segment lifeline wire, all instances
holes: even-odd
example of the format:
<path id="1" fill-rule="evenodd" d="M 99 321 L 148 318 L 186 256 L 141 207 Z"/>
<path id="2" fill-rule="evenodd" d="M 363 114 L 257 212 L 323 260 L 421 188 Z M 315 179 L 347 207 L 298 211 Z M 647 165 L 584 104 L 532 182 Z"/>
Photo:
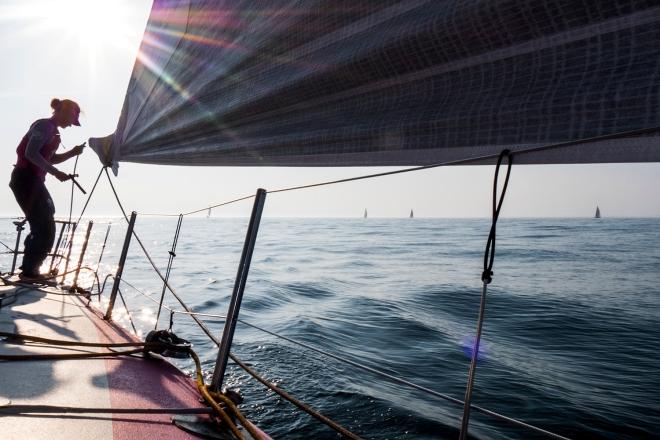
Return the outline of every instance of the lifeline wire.
<path id="1" fill-rule="evenodd" d="M 506 177 L 503 192 L 498 207 L 495 206 L 496 200 L 495 193 L 493 200 L 493 222 L 487 244 L 485 259 L 485 267 L 482 276 L 484 283 L 477 340 L 475 344 L 476 348 L 473 352 L 473 363 L 475 364 L 483 318 L 483 309 L 485 302 L 486 285 L 490 283 L 495 245 L 495 226 L 508 181 L 512 159 L 510 151 L 506 150 L 499 155 L 496 171 L 495 184 L 495 192 L 497 185 L 497 173 L 504 155 L 509 156 L 509 166 Z M 315 187 L 409 172 L 433 168 L 448 165 L 466 164 L 489 159 L 496 157 L 496 155 L 486 155 L 484 156 L 423 166 L 388 172 L 359 176 L 350 178 L 274 190 L 268 192 L 275 193 Z M 604 140 L 638 135 L 658 131 L 660 127 L 637 130 L 581 140 L 519 150 L 515 154 L 521 154 L 570 146 Z M 174 291 L 156 267 L 135 231 L 134 234 L 150 263 L 167 287 L 191 316 L 212 340 L 217 343 L 204 324 L 194 316 L 203 314 L 194 312 L 187 307 Z M 93 188 L 82 211 L 79 220 L 82 216 L 98 183 L 101 173 L 105 170 L 107 176 L 115 196 L 125 218 L 127 217 L 105 166 L 98 175 Z M 180 217 L 197 213 L 210 209 L 253 198 L 254 194 L 179 215 Z M 489 411 L 479 407 L 479 412 L 494 414 L 505 420 L 510 420 L 539 432 L 551 435 L 556 438 L 565 438 L 557 435 Z M 474 375 L 474 369 L 472 365 L 466 395 L 471 397 L 472 386 Z M 466 425 L 469 417 L 470 402 L 466 397 L 463 420 Z M 172 214 L 142 214 L 149 215 L 174 216 Z M 467 433 L 467 429 L 461 429 L 461 438 L 464 438 L 463 432 Z M 454 401 L 461 401 L 448 396 L 440 395 Z M 173 310 L 164 306 L 173 313 L 186 313 Z M 72 204 L 72 199 L 69 220 L 71 220 Z M 433 392 L 434 396 L 441 394 Z M 124 307 L 128 310 L 124 301 Z"/>
<path id="2" fill-rule="evenodd" d="M 165 284 L 172 294 L 186 311 L 193 312 L 183 301 L 163 276 L 159 270 L 134 229 L 133 233 L 143 252 L 154 270 Z M 104 168 L 107 177 L 117 202 L 123 214 L 126 221 L 128 222 L 129 220 L 113 184 L 106 167 Z M 193 315 L 189 315 L 193 318 L 198 325 L 214 342 L 220 344 L 203 322 Z"/>
<path id="3" fill-rule="evenodd" d="M 220 342 L 196 316 L 197 314 L 187 307 L 187 306 L 167 282 L 156 266 L 139 238 L 134 229 L 133 233 L 150 263 L 156 272 L 163 281 L 170 291 L 193 319 L 214 343 L 219 346 Z M 570 440 L 567 438 L 559 435 L 508 417 L 473 405 L 470 406 L 479 412 L 501 420 L 517 425 L 559 440 Z M 118 204 L 123 214 L 126 221 L 128 221 L 128 218 L 108 173 L 106 168 L 106 174 Z M 236 362 L 235 356 L 230 353 L 230 357 Z M 225 203 L 226 204 L 235 202 L 241 198 L 237 200 Z M 454 399 L 459 403 L 464 403 L 459 400 Z M 450 401 L 455 398 L 448 397 Z M 148 295 L 143 296 L 148 297 Z"/>
<path id="4" fill-rule="evenodd" d="M 217 346 L 220 346 L 220 342 L 211 332 L 201 320 L 195 316 L 194 312 L 188 307 L 169 284 L 158 269 L 134 229 L 133 234 L 138 242 L 144 253 L 155 271 L 173 295 L 179 302 L 184 309 L 189 313 L 191 317 L 198 325 Z M 311 414 L 318 419 L 335 429 L 334 425 L 340 426 L 326 417 L 284 392 L 290 402 L 301 408 L 308 407 L 305 411 Z M 107 177 L 112 189 L 113 193 L 126 221 L 128 221 L 128 218 L 107 170 L 107 167 L 105 170 Z M 269 383 L 271 387 L 276 387 L 261 377 L 257 375 L 259 381 L 265 384 Z M 229 356 L 238 364 L 240 360 L 230 353 Z M 202 393 L 206 396 L 201 388 L 198 377 L 198 387 Z M 358 439 L 360 437 L 354 436 L 350 438 Z M 332 424 L 327 423 L 329 420 Z"/>
<path id="5" fill-rule="evenodd" d="M 388 379 L 392 381 L 443 399 L 462 406 L 464 405 L 464 401 L 419 385 L 351 360 L 314 347 L 310 345 L 293 339 L 250 323 L 243 320 L 239 319 L 241 323 L 271 335 L 310 350 L 371 373 Z M 483 414 L 519 427 L 531 430 L 549 437 L 560 440 L 570 440 L 570 439 L 543 429 L 484 408 L 471 403 L 471 408 L 476 411 Z"/>
<path id="6" fill-rule="evenodd" d="M 1 241 L 0 240 L 0 244 L 6 248 L 12 253 L 16 252 L 15 251 L 15 250 L 11 248 L 3 242 Z"/>
<path id="7" fill-rule="evenodd" d="M 140 245 L 145 255 L 158 275 L 170 291 L 184 308 L 187 312 L 181 312 L 170 309 L 166 306 L 163 306 L 171 311 L 171 313 L 182 313 L 189 314 L 199 326 L 216 345 L 221 344 L 203 323 L 195 315 L 208 315 L 205 314 L 193 312 L 181 299 L 163 276 L 155 265 L 148 252 L 137 235 L 135 231 L 132 232 Z M 559 435 L 525 423 L 473 405 L 472 408 L 482 413 L 519 426 L 523 427 L 559 440 L 570 440 L 567 438 Z M 117 202 L 123 214 L 126 221 L 128 221 L 128 218 L 106 168 L 104 168 L 107 177 L 112 189 Z M 374 177 L 402 172 L 413 171 L 417 169 L 429 168 L 433 166 L 422 167 L 389 173 L 382 173 L 375 175 L 363 176 L 360 178 Z M 252 194 L 251 196 L 212 206 L 215 207 L 220 206 L 254 197 Z M 292 399 L 290 401 L 298 406 L 303 405 L 302 402 L 294 403 L 295 398 L 287 395 L 287 399 Z M 241 361 L 230 353 L 230 357 L 237 363 Z M 198 211 L 193 211 L 189 213 L 177 215 L 186 215 L 202 211 L 209 208 L 205 208 Z M 149 296 L 140 291 L 133 286 L 131 286 L 150 300 Z M 446 396 L 451 400 L 455 400 L 459 403 L 463 403 L 459 400 Z M 505 184 L 505 188 L 508 183 L 508 172 Z M 265 379 L 261 378 L 260 381 L 266 383 Z M 441 394 L 430 391 L 436 395 Z M 269 384 L 275 387 L 270 389 L 278 388 L 271 384 Z M 215 315 L 207 314 L 210 316 L 217 316 Z M 340 183 L 338 182 L 328 182 L 331 183 Z M 291 188 L 290 190 L 299 188 Z M 396 380 L 400 379 L 392 377 Z M 409 384 L 414 387 L 414 384 Z"/>

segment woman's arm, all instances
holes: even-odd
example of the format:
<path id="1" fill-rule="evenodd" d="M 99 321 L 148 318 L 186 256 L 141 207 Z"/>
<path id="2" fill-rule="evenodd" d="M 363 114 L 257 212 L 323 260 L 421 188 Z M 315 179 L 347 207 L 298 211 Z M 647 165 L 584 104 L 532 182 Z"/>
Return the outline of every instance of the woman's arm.
<path id="1" fill-rule="evenodd" d="M 45 159 L 40 152 L 52 133 L 48 133 L 48 127 L 42 124 L 38 124 L 30 129 L 30 137 L 27 144 L 25 154 L 25 158 L 30 162 L 36 166 L 55 176 L 59 181 L 65 181 L 69 179 L 68 174 L 61 172 Z"/>
<path id="2" fill-rule="evenodd" d="M 51 159 L 51 163 L 58 164 L 67 160 L 73 157 L 81 154 L 85 146 L 84 142 L 82 145 L 75 146 L 70 150 L 64 153 L 58 154 L 54 154 Z"/>

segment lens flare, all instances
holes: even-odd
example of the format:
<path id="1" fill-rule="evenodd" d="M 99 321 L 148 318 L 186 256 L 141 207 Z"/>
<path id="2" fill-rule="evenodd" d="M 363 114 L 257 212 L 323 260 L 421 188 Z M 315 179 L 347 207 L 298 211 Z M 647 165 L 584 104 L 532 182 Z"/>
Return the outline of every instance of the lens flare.
<path id="1" fill-rule="evenodd" d="M 475 349 L 476 337 L 473 335 L 466 335 L 461 342 L 461 346 L 465 356 L 471 359 L 473 355 Z M 477 358 L 478 361 L 482 361 L 487 359 L 489 355 L 489 348 L 485 341 L 481 337 Z"/>

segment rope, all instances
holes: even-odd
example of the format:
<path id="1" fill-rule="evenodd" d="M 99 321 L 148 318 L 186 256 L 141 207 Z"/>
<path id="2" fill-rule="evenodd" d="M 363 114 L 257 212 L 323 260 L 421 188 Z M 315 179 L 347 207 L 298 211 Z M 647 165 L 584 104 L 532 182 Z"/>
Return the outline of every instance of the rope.
<path id="1" fill-rule="evenodd" d="M 427 389 L 379 371 L 370 369 L 377 374 L 390 376 L 391 379 L 425 391 L 456 403 L 463 404 L 481 413 L 559 440 L 570 440 L 570 439 L 494 412 Z M 281 192 L 364 179 L 408 172 L 448 165 L 457 165 L 494 158 L 497 155 L 489 155 L 479 157 L 430 165 L 395 171 L 368 175 L 314 184 L 275 190 L 270 192 Z M 134 229 L 133 234 L 151 265 L 166 286 L 184 308 L 186 312 L 177 311 L 169 309 L 171 313 L 182 313 L 190 315 L 200 327 L 216 345 L 221 345 L 218 340 L 195 315 L 205 316 L 222 317 L 218 315 L 206 314 L 194 312 L 184 303 L 160 272 Z M 570 142 L 521 150 L 517 151 L 516 154 L 525 153 L 547 149 L 564 147 L 581 143 L 585 143 L 617 137 L 639 135 L 650 130 L 639 130 L 637 131 L 599 137 L 576 142 Z M 245 197 L 182 214 L 141 214 L 144 215 L 173 216 L 177 215 L 182 216 L 193 214 L 217 207 L 252 198 L 255 196 L 251 195 Z M 266 385 L 267 381 L 250 369 L 230 352 L 231 359 L 258 380 Z M 307 412 L 302 406 L 307 406 L 273 385 L 268 387 Z M 128 218 L 107 170 L 105 169 L 106 174 L 117 202 L 127 222 Z M 499 169 L 503 155 L 507 155 L 511 161 L 511 153 L 506 150 L 499 155 L 497 168 Z M 511 162 L 509 163 L 509 169 L 506 176 L 504 192 L 508 184 Z M 486 267 L 492 276 L 492 258 L 488 257 L 490 263 Z M 504 194 L 498 206 L 495 210 L 498 217 Z M 317 412 L 319 421 L 326 417 Z M 140 293 L 155 302 L 152 298 L 135 288 Z M 493 237 L 491 248 L 494 255 L 494 235 Z M 656 132 L 660 127 L 651 130 Z"/>
<path id="2" fill-rule="evenodd" d="M 170 285 L 156 266 L 148 252 L 134 229 L 133 234 L 140 246 L 144 254 L 154 270 L 167 287 L 168 289 L 181 305 L 187 312 L 193 312 L 183 301 L 176 292 Z M 219 345 L 219 342 L 205 324 L 195 316 L 191 314 L 192 318 L 210 339 L 214 342 Z M 128 218 L 107 170 L 106 167 L 105 172 L 116 200 L 123 214 L 126 221 L 129 222 Z"/>
<path id="3" fill-rule="evenodd" d="M 361 440 L 361 438 L 337 423 L 313 409 L 309 406 L 302 402 L 265 379 L 249 367 L 234 355 L 230 352 L 229 357 L 246 372 L 270 389 L 297 407 L 341 434 L 347 438 L 355 440 Z"/>
<path id="4" fill-rule="evenodd" d="M 8 361 L 65 360 L 128 356 L 149 351 L 157 351 L 164 349 L 173 349 L 181 352 L 182 347 L 160 342 L 98 343 L 58 340 L 14 333 L 0 332 L 0 336 L 16 339 L 61 346 L 75 346 L 109 348 L 140 347 L 130 350 L 104 352 L 52 354 L 6 355 L 0 353 L 0 360 Z M 215 411 L 239 440 L 246 440 L 227 413 L 209 392 L 203 378 L 203 373 L 199 358 L 190 347 L 185 347 L 186 352 L 192 357 L 196 367 L 196 381 L 198 389 L 206 401 Z M 219 398 L 238 419 L 254 439 L 260 439 L 261 437 L 250 422 L 246 419 L 234 404 L 225 396 L 215 393 L 215 397 Z"/>
<path id="5" fill-rule="evenodd" d="M 348 434 L 344 434 L 349 438 L 356 439 L 360 439 L 360 438 L 346 430 L 335 422 L 325 416 L 324 416 L 305 404 L 299 401 L 284 391 L 278 388 L 274 385 L 262 378 L 257 373 L 252 370 L 245 370 L 249 373 L 254 376 L 258 380 L 266 385 L 268 384 L 273 387 L 277 388 L 277 392 L 274 388 L 273 390 L 292 403 L 302 409 L 306 412 L 334 429 L 337 427 L 340 429 L 338 432 L 344 431 Z M 190 310 L 174 292 L 172 292 L 189 314 L 200 326 L 215 344 L 218 346 L 220 345 L 220 341 L 212 335 L 208 329 L 195 315 L 209 315 L 215 317 L 221 317 L 216 315 L 197 313 Z M 238 364 L 243 368 L 248 368 L 243 363 L 232 354 L 230 352 L 229 356 Z M 206 385 L 202 390 L 198 380 L 198 388 L 200 389 L 200 393 L 206 398 L 206 393 L 211 393 L 206 389 Z M 147 295 L 124 280 L 120 280 L 132 287 L 137 291 L 145 296 L 155 302 L 154 300 Z M 168 309 L 172 312 L 176 312 L 173 309 Z M 167 284 L 166 284 L 171 291 L 171 287 Z M 143 250 L 146 255 L 146 251 L 143 247 Z M 202 375 L 198 374 L 198 379 Z M 126 212 L 122 208 L 122 212 Z M 117 196 L 116 191 L 114 196 Z M 162 280 L 166 283 L 168 282 L 164 280 Z M 258 436 L 253 438 L 259 438 Z M 114 187 L 113 190 L 114 193 Z"/>
<path id="6" fill-rule="evenodd" d="M 212 396 L 203 380 L 203 376 L 201 367 L 201 363 L 197 355 L 192 350 L 188 350 L 195 363 L 196 369 L 196 381 L 198 389 L 204 398 L 220 415 L 224 422 L 226 422 L 236 437 L 240 439 L 244 438 L 227 414 L 222 409 Z M 261 438 L 249 421 L 245 418 L 232 402 L 228 399 L 223 399 L 223 403 L 228 404 L 232 411 L 239 419 L 241 423 L 255 440 Z M 215 393 L 216 397 L 221 394 Z"/>
<path id="7" fill-rule="evenodd" d="M 496 167 L 493 188 L 492 215 L 492 223 L 487 242 L 484 257 L 484 269 L 482 273 L 482 280 L 485 284 L 489 284 L 492 280 L 492 270 L 495 254 L 496 226 L 499 216 L 501 208 L 508 185 L 513 159 L 512 153 L 508 150 L 503 150 L 500 154 Z M 499 202 L 497 200 L 497 190 L 499 171 L 502 161 L 506 155 L 508 162 L 507 171 L 502 191 Z"/>
<path id="8" fill-rule="evenodd" d="M 487 286 L 492 280 L 493 273 L 492 269 L 494 261 L 496 236 L 496 225 L 508 185 L 513 159 L 512 153 L 508 150 L 503 150 L 499 155 L 495 171 L 493 190 L 492 213 L 492 223 L 487 241 L 484 257 L 484 267 L 481 278 L 483 283 L 476 334 L 472 352 L 471 360 L 466 388 L 459 440 L 466 440 L 468 432 L 471 402 L 478 358 L 480 342 L 484 319 L 487 290 Z M 497 201 L 498 180 L 501 163 L 505 156 L 508 162 L 506 175 L 499 201 Z"/>
<path id="9" fill-rule="evenodd" d="M 61 274 L 53 274 L 46 276 L 41 276 L 33 283 L 35 284 L 39 284 L 39 281 L 47 281 L 50 280 L 76 272 L 78 270 L 77 268 L 68 271 Z M 17 284 L 34 284 L 32 283 L 28 282 L 24 281 L 25 282 L 18 282 L 6 280 L 10 283 Z M 87 266 L 83 266 L 79 268 L 93 271 L 94 269 L 91 268 Z"/>
<path id="10" fill-rule="evenodd" d="M 86 291 L 82 293 L 77 291 L 72 291 L 64 292 L 60 290 L 54 291 L 50 290 L 46 290 L 48 286 L 53 288 L 57 287 L 46 284 L 33 283 L 9 280 L 5 275 L 0 276 L 0 280 L 5 284 L 3 285 L 16 286 L 14 287 L 25 289 L 25 291 L 37 291 L 46 293 L 51 295 L 62 296 L 81 296 L 87 299 L 92 296 L 97 296 L 101 293 L 93 293 Z M 23 291 L 19 292 L 23 294 Z"/>
<path id="11" fill-rule="evenodd" d="M 38 413 L 43 414 L 51 413 L 62 414 L 72 413 L 77 414 L 114 414 L 112 413 L 121 414 L 212 414 L 214 410 L 210 408 L 109 408 L 87 407 L 77 407 L 44 405 L 30 405 L 22 404 L 12 405 L 0 406 L 0 414 L 8 414 L 17 415 Z"/>

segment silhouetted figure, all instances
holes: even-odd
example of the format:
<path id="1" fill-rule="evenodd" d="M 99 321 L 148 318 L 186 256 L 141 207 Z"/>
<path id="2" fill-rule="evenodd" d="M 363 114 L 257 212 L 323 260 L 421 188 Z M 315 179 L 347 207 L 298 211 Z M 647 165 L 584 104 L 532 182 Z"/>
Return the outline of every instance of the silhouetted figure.
<path id="1" fill-rule="evenodd" d="M 45 177 L 48 172 L 62 182 L 69 180 L 71 176 L 57 169 L 53 164 L 58 164 L 82 153 L 85 144 L 79 145 L 64 153 L 58 155 L 56 152 L 60 144 L 60 136 L 58 128 L 66 128 L 72 125 L 80 126 L 79 122 L 80 106 L 72 100 L 53 99 L 50 104 L 53 111 L 52 117 L 38 120 L 32 124 L 17 148 L 17 158 L 9 185 L 30 226 L 30 233 L 24 241 L 24 254 L 20 277 L 24 280 L 39 279 L 39 269 L 53 244 L 56 230 L 54 219 L 55 208 L 51 197 L 45 185 Z"/>

